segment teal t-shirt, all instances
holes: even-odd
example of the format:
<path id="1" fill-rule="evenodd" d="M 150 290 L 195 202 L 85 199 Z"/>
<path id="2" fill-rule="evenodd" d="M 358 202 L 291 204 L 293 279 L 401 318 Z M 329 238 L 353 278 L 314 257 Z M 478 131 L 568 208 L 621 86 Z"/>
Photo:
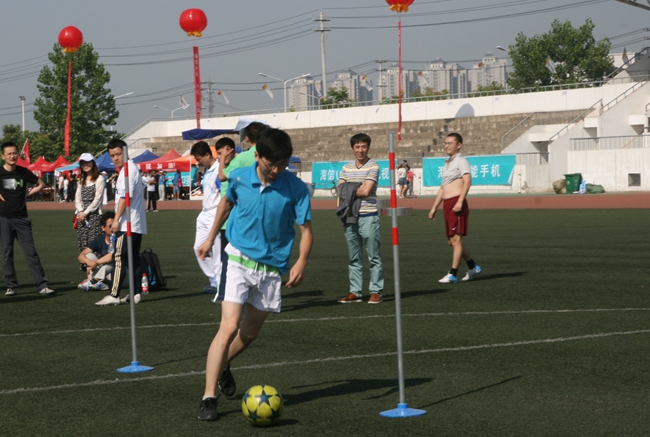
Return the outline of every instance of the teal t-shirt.
<path id="1" fill-rule="evenodd" d="M 238 168 L 249 167 L 256 163 L 255 156 L 256 146 L 253 146 L 248 150 L 237 155 L 223 170 L 223 172 L 226 176 L 228 178 L 232 171 Z M 226 193 L 229 185 L 228 179 L 221 183 L 221 192 L 223 196 Z M 228 221 L 227 219 L 221 229 L 224 230 L 227 228 Z"/>

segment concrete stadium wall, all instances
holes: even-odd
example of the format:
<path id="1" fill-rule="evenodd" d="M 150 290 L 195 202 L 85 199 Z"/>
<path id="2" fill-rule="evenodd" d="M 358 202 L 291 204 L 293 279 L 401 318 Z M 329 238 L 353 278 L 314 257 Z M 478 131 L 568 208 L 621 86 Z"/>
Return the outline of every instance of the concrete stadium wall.
<path id="1" fill-rule="evenodd" d="M 403 122 L 426 120 L 437 120 L 515 114 L 528 114 L 534 112 L 546 112 L 575 110 L 587 108 L 599 100 L 610 101 L 630 87 L 630 83 L 607 85 L 602 87 L 518 94 L 408 103 L 402 105 Z M 247 114 L 248 117 L 264 120 L 274 127 L 285 129 L 302 129 L 341 126 L 352 126 L 385 123 L 395 123 L 398 118 L 398 104 L 385 105 L 267 114 Z M 159 120 L 151 121 L 128 135 L 127 139 L 179 136 L 182 132 L 196 127 L 195 119 L 183 120 Z M 233 129 L 240 116 L 203 118 L 201 124 L 204 129 Z"/>
<path id="2" fill-rule="evenodd" d="M 646 148 L 636 149 L 618 149 L 606 150 L 568 151 L 568 173 L 581 173 L 584 179 L 591 183 L 602 185 L 606 192 L 639 191 L 650 191 L 650 149 Z M 641 185 L 637 187 L 629 186 L 629 175 L 632 173 L 641 175 Z"/>

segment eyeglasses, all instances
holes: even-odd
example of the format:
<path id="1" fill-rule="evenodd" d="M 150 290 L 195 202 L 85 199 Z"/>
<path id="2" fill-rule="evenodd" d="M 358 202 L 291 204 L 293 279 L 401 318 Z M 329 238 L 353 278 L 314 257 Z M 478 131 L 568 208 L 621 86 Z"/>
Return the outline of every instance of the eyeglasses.
<path id="1" fill-rule="evenodd" d="M 91 161 L 80 161 L 80 166 L 92 165 L 93 162 Z"/>
<path id="2" fill-rule="evenodd" d="M 8 153 L 3 153 L 3 156 L 18 156 L 18 153 L 16 152 L 6 152 Z"/>
<path id="3" fill-rule="evenodd" d="M 283 170 L 288 166 L 289 162 L 289 160 L 285 160 L 273 163 L 267 163 L 266 159 L 264 158 L 260 158 L 259 162 L 262 163 L 267 170 Z"/>

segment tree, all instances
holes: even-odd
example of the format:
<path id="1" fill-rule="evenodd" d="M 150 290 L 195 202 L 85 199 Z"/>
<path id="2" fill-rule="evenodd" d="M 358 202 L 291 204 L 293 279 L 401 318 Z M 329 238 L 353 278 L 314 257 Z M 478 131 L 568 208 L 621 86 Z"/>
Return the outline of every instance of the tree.
<path id="1" fill-rule="evenodd" d="M 71 122 L 70 127 L 70 152 L 72 156 L 77 156 L 84 152 L 95 154 L 101 151 L 109 140 L 115 137 L 115 133 L 105 129 L 114 123 L 119 114 L 116 109 L 114 97 L 106 86 L 110 80 L 110 75 L 98 61 L 99 57 L 90 43 L 83 43 L 76 53 L 64 53 L 61 46 L 56 44 L 48 57 L 53 66 L 43 66 L 38 79 L 40 96 L 35 101 L 34 119 L 39 123 L 41 136 L 39 143 L 43 148 L 43 154 L 48 159 L 54 159 L 63 152 L 64 134 L 67 106 L 68 61 L 72 58 Z"/>
<path id="2" fill-rule="evenodd" d="M 609 55 L 611 44 L 608 39 L 596 43 L 593 34 L 594 24 L 588 19 L 584 25 L 577 29 L 573 27 L 569 21 L 563 23 L 556 19 L 551 25 L 551 29 L 548 33 L 527 38 L 523 33 L 519 33 L 514 44 L 509 46 L 509 54 L 512 60 L 514 69 L 508 80 L 508 84 L 515 90 L 527 87 L 534 87 L 555 84 L 572 84 L 586 82 L 593 82 L 603 80 L 613 69 L 613 61 Z M 552 68 L 546 67 L 547 60 L 551 60 L 555 67 L 555 73 L 551 72 Z"/>
<path id="3" fill-rule="evenodd" d="M 449 90 L 442 90 L 438 92 L 434 91 L 431 87 L 425 87 L 423 91 L 418 88 L 412 92 L 411 97 L 416 101 L 446 100 L 448 98 Z M 396 95 L 393 99 L 397 99 Z"/>
<path id="4" fill-rule="evenodd" d="M 478 85 L 475 93 L 468 94 L 468 97 L 477 97 L 494 95 L 501 94 L 504 88 L 502 84 L 494 80 L 491 84 L 486 86 Z"/>
<path id="5" fill-rule="evenodd" d="M 347 87 L 342 87 L 338 89 L 334 87 L 328 88 L 328 96 L 321 98 L 319 103 L 321 107 L 332 108 L 339 108 L 350 107 L 357 101 L 350 99 Z"/>
<path id="6" fill-rule="evenodd" d="M 29 147 L 32 164 L 39 156 L 44 156 L 48 161 L 52 161 L 62 154 L 62 148 L 60 144 L 58 145 L 51 140 L 48 135 L 38 132 L 25 130 L 23 133 L 22 126 L 17 124 L 8 124 L 2 126 L 2 136 L 0 143 L 11 141 L 17 144 L 20 152 L 25 144 L 25 140 L 29 139 Z"/>

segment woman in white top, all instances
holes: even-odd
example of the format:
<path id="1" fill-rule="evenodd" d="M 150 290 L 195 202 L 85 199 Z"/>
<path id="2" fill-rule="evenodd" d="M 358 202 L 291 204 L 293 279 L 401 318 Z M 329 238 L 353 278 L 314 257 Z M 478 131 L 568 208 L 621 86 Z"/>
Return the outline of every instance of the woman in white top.
<path id="1" fill-rule="evenodd" d="M 102 204 L 105 185 L 104 177 L 100 174 L 98 168 L 92 155 L 88 153 L 83 153 L 79 160 L 79 167 L 81 171 L 78 187 L 76 191 L 75 201 L 75 205 L 77 212 L 78 225 L 77 229 L 79 254 L 95 238 L 102 233 L 100 225 L 101 206 Z"/>

